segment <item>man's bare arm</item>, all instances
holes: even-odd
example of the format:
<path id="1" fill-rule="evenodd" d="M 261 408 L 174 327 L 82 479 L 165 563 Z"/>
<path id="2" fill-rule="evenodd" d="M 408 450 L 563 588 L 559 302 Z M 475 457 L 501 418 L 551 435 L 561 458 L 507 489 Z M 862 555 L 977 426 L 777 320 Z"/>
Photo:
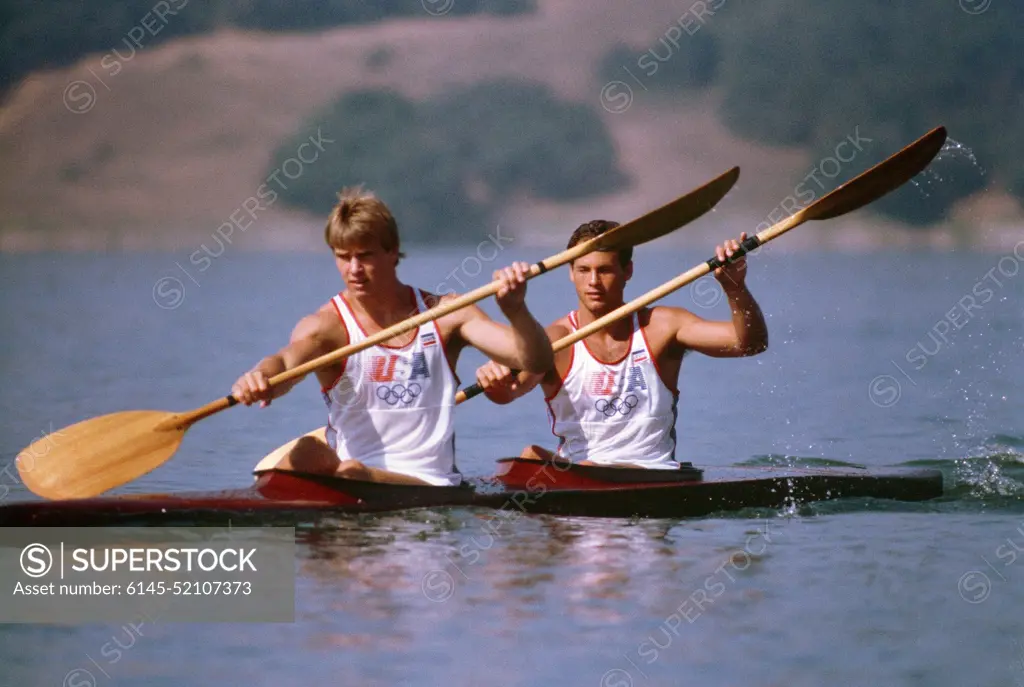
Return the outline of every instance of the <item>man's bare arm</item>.
<path id="1" fill-rule="evenodd" d="M 727 293 L 732 314 L 731 320 L 709 321 L 681 308 L 669 308 L 676 331 L 675 341 L 684 348 L 696 351 L 712 357 L 741 357 L 757 355 L 768 348 L 768 332 L 762 313 L 756 301 L 747 288 Z"/>
<path id="2" fill-rule="evenodd" d="M 768 343 L 767 327 L 759 306 L 745 285 L 747 266 L 745 256 L 734 261 L 730 260 L 747 236 L 743 231 L 738 240 L 729 240 L 716 247 L 716 258 L 725 265 L 715 269 L 714 275 L 727 297 L 732 315 L 729 321 L 708 321 L 680 308 L 671 309 L 676 317 L 676 342 L 683 347 L 698 351 L 713 357 L 739 357 L 756 355 L 767 349 Z"/>
<path id="3" fill-rule="evenodd" d="M 469 306 L 459 331 L 460 337 L 466 343 L 478 349 L 492 360 L 507 367 L 533 372 L 545 372 L 553 361 L 551 346 L 542 326 L 527 312 L 510 327 L 494 321 L 476 306 Z"/>
<path id="4" fill-rule="evenodd" d="M 488 398 L 496 404 L 507 404 L 529 393 L 545 380 L 552 381 L 559 375 L 554 363 L 546 372 L 521 373 L 518 377 L 511 374 L 511 369 L 492 360 L 477 369 L 477 381 L 484 390 Z M 569 335 L 570 330 L 561 320 L 549 326 L 545 331 L 552 344 Z"/>
<path id="5" fill-rule="evenodd" d="M 346 345 L 347 341 L 339 340 L 347 337 L 332 331 L 332 314 L 325 308 L 301 319 L 293 330 L 289 343 L 277 352 L 264 358 L 249 371 L 241 376 L 232 388 L 233 395 L 246 406 L 260 400 L 265 407 L 273 399 L 283 396 L 304 379 L 306 375 L 272 386 L 268 385 L 268 379 Z"/>
<path id="6" fill-rule="evenodd" d="M 460 310 L 457 331 L 462 341 L 476 348 L 493 360 L 508 367 L 530 372 L 546 372 L 553 364 L 553 354 L 551 344 L 542 325 L 530 313 L 525 303 L 529 266 L 524 262 L 518 262 L 494 273 L 494 279 L 502 283 L 494 298 L 511 325 L 502 325 L 492 320 L 476 305 Z"/>

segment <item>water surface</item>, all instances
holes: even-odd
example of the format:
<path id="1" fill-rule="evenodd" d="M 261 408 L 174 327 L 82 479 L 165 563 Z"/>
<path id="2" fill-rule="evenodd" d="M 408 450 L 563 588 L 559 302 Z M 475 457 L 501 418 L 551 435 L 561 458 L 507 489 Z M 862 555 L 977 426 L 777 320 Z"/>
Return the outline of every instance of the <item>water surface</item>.
<path id="1" fill-rule="evenodd" d="M 860 500 L 673 520 L 618 520 L 529 516 L 488 535 L 488 513 L 459 508 L 333 519 L 299 528 L 295 624 L 176 624 L 0 627 L 3 685 L 267 685 L 319 683 L 365 685 L 679 685 L 1001 685 L 1024 684 L 1024 562 L 996 553 L 1015 543 L 1024 550 L 1022 376 L 1024 279 L 1014 256 L 963 253 L 786 254 L 768 247 L 750 259 L 749 284 L 769 320 L 770 349 L 754 359 L 716 360 L 694 354 L 682 367 L 678 457 L 701 465 L 834 463 L 937 466 L 945 474 L 947 495 L 934 503 L 908 504 Z M 5 466 L 35 437 L 88 417 L 126 409 L 190 410 L 226 394 L 237 375 L 286 342 L 293 323 L 341 288 L 329 256 L 234 254 L 215 259 L 204 272 L 179 254 L 0 256 L 0 365 L 0 460 Z M 308 380 L 267 409 L 233 408 L 193 426 L 173 460 L 119 492 L 227 488 L 248 484 L 251 467 L 271 449 L 325 421 L 315 382 Z M 478 398 L 458 410 L 459 466 L 468 476 L 489 476 L 496 458 L 516 454 L 528 443 L 551 444 L 539 394 L 505 407 Z M 402 278 L 427 288 L 468 290 L 485 282 L 493 269 L 514 259 L 538 259 L 540 253 L 505 245 L 495 261 L 475 245 L 415 253 L 401 265 Z M 645 246 L 637 251 L 637 270 L 627 295 L 636 296 L 707 258 L 703 251 L 671 251 Z M 530 282 L 528 302 L 545 324 L 572 308 L 570 286 L 563 270 Z M 711 318 L 728 317 L 727 306 L 707 283 L 675 293 L 666 301 Z M 482 357 L 470 351 L 457 366 L 466 385 Z M 8 478 L 9 499 L 32 498 Z M 114 662 L 104 649 L 116 639 L 125 647 Z"/>

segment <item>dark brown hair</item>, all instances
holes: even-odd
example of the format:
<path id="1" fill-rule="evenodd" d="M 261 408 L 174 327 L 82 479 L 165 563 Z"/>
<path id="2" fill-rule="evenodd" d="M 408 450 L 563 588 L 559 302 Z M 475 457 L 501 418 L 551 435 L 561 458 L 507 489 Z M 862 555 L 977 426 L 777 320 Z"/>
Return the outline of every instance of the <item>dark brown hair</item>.
<path id="1" fill-rule="evenodd" d="M 597 237 L 619 226 L 621 223 L 605 220 L 592 220 L 578 226 L 571 236 L 567 245 L 567 249 L 575 246 L 580 243 Z M 633 249 L 632 246 L 627 246 L 617 251 L 620 266 L 624 268 L 628 265 L 632 258 Z"/>

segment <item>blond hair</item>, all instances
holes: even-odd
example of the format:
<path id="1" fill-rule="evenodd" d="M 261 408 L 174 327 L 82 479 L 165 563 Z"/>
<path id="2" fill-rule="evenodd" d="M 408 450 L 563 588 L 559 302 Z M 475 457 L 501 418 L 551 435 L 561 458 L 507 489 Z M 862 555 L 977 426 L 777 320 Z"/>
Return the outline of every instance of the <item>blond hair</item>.
<path id="1" fill-rule="evenodd" d="M 400 246 L 397 224 L 388 206 L 371 192 L 364 191 L 361 185 L 354 187 L 345 187 L 338 194 L 338 202 L 332 210 L 326 224 L 324 237 L 327 245 L 333 249 L 341 248 L 346 245 L 367 243 L 376 240 L 385 251 L 398 250 Z M 402 252 L 398 251 L 399 258 L 405 257 Z"/>

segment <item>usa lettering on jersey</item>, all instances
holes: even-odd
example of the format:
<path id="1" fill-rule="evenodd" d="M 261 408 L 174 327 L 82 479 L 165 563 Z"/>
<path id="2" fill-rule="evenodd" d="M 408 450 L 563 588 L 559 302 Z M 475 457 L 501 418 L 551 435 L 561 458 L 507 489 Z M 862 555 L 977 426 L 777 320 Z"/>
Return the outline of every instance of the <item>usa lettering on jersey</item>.
<path id="1" fill-rule="evenodd" d="M 629 368 L 626 390 L 626 393 L 637 390 L 647 390 L 647 385 L 643 371 L 643 369 L 638 365 L 634 365 Z"/>
<path id="2" fill-rule="evenodd" d="M 610 371 L 599 371 L 590 373 L 587 388 L 590 396 L 610 396 L 618 394 L 616 375 Z M 638 390 L 647 390 L 647 384 L 643 369 L 640 365 L 633 365 L 628 369 L 625 393 L 629 393 Z"/>
<path id="3" fill-rule="evenodd" d="M 430 372 L 424 352 L 418 351 L 412 353 L 410 359 L 396 354 L 370 356 L 366 371 L 366 376 L 369 381 L 377 383 L 390 383 L 396 380 L 411 381 L 430 378 Z"/>
<path id="4" fill-rule="evenodd" d="M 616 378 L 614 372 L 604 371 L 598 371 L 590 374 L 589 382 L 587 386 L 588 392 L 591 396 L 609 396 L 615 394 Z"/>

